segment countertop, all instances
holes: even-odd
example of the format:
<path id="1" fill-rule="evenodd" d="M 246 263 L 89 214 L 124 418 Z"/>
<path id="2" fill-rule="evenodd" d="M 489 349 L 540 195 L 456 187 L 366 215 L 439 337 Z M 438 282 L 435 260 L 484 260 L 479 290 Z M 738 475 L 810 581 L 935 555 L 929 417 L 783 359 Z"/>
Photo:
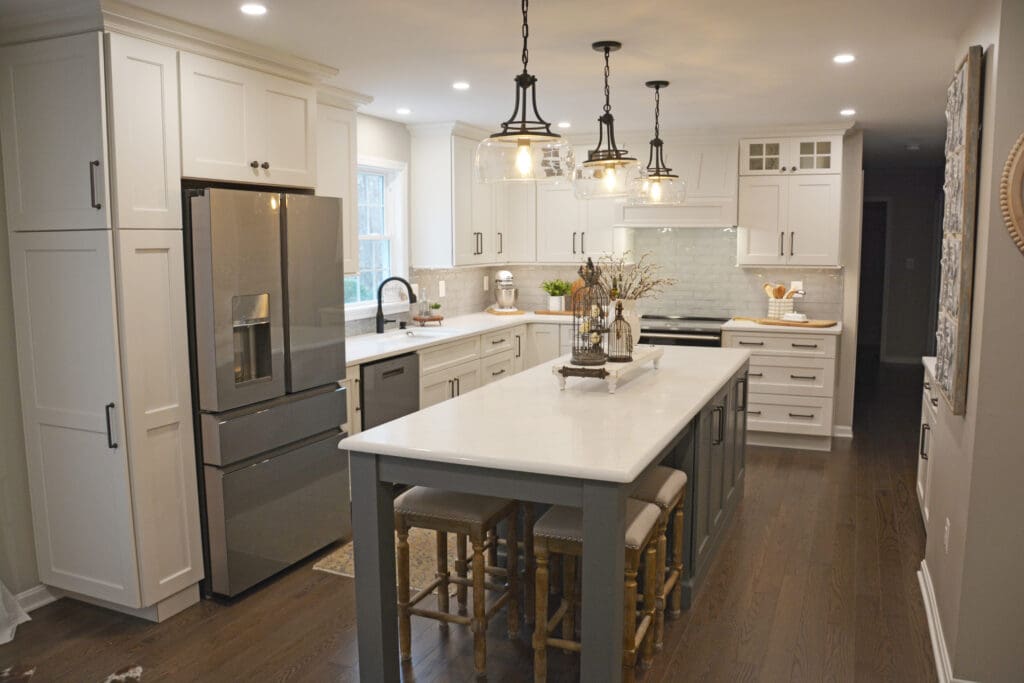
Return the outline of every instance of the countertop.
<path id="1" fill-rule="evenodd" d="M 723 324 L 722 328 L 723 332 L 764 332 L 783 333 L 840 335 L 842 331 L 842 322 L 837 322 L 835 326 L 824 328 L 798 327 L 791 326 L 765 325 L 749 321 L 733 319 Z"/>
<path id="2" fill-rule="evenodd" d="M 596 379 L 568 378 L 566 391 L 561 391 L 550 367 L 566 363 L 568 356 L 546 363 L 340 441 L 339 448 L 420 460 L 430 460 L 494 469 L 622 483 L 632 482 L 750 358 L 748 350 L 665 346 L 659 369 L 642 370 L 619 385 L 615 394 L 609 394 L 605 382 Z M 518 316 L 520 322 L 537 321 L 527 316 Z"/>
<path id="3" fill-rule="evenodd" d="M 432 325 L 426 327 L 412 326 L 407 330 L 398 330 L 393 322 L 384 334 L 369 333 L 346 338 L 346 365 L 353 365 L 411 352 L 473 336 L 530 323 L 550 323 L 572 325 L 572 316 L 558 315 L 540 315 L 530 312 L 519 315 L 496 315 L 483 312 L 444 319 L 442 326 Z"/>

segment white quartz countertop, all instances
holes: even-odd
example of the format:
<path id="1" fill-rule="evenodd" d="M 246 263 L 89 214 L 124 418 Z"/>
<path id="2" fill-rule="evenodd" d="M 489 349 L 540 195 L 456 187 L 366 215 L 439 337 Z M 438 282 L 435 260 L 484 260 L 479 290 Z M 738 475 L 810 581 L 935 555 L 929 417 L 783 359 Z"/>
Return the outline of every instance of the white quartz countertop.
<path id="1" fill-rule="evenodd" d="M 388 324 L 385 334 L 371 333 L 346 338 L 346 365 L 353 365 L 420 350 L 433 346 L 493 331 L 530 323 L 551 323 L 572 325 L 572 316 L 558 315 L 540 315 L 530 312 L 519 315 L 495 315 L 482 312 L 444 319 L 440 327 L 434 324 L 422 328 L 414 324 L 407 330 L 398 330 L 395 323 Z"/>
<path id="2" fill-rule="evenodd" d="M 750 358 L 747 350 L 665 346 L 659 369 L 642 370 L 619 385 L 615 394 L 609 394 L 604 380 L 568 377 L 566 390 L 561 391 L 550 367 L 567 363 L 567 357 L 546 363 L 340 441 L 340 449 L 495 469 L 623 483 L 632 482 Z"/>
<path id="3" fill-rule="evenodd" d="M 750 321 L 733 319 L 723 324 L 722 328 L 723 332 L 727 331 L 734 332 L 764 332 L 810 334 L 840 335 L 842 331 L 842 322 L 837 322 L 835 326 L 824 328 L 771 325 L 765 325 Z"/>

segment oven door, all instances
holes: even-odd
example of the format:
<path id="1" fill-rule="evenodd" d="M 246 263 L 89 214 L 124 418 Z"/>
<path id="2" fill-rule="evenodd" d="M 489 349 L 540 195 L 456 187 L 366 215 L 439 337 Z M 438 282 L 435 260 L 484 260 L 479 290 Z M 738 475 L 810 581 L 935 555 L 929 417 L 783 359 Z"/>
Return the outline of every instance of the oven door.
<path id="1" fill-rule="evenodd" d="M 712 333 L 668 332 L 648 330 L 641 330 L 639 342 L 641 344 L 681 346 L 721 347 L 721 335 Z"/>

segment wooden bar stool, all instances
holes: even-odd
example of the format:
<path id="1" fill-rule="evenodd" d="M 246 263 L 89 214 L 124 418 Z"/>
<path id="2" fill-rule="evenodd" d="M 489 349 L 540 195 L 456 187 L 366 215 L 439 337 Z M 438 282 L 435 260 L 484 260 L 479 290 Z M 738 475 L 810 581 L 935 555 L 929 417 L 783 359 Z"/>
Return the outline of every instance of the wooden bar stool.
<path id="1" fill-rule="evenodd" d="M 507 549 L 509 558 L 518 558 L 517 525 L 518 505 L 516 501 L 479 495 L 456 493 L 425 487 L 414 487 L 398 497 L 394 503 L 397 538 L 399 631 L 401 660 L 411 660 L 411 615 L 436 619 L 445 627 L 449 622 L 471 626 L 474 637 L 474 667 L 478 677 L 486 676 L 486 632 L 489 621 L 497 611 L 507 604 L 508 633 L 510 638 L 517 638 L 519 629 L 518 563 L 510 560 L 508 570 L 487 564 L 488 555 L 497 542 L 496 525 L 503 520 L 508 520 Z M 410 565 L 408 531 L 413 527 L 434 530 L 437 534 L 437 573 L 435 579 L 410 598 Z M 454 578 L 448 570 L 447 533 L 456 533 L 458 540 L 458 559 Z M 449 586 L 457 583 L 459 615 L 449 613 Z M 433 592 L 438 588 L 437 611 L 415 606 Z M 472 616 L 465 616 L 466 587 L 472 587 Z M 486 590 L 496 591 L 500 595 L 488 609 L 486 603 Z M 465 545 L 467 537 L 472 546 L 472 555 L 467 559 Z M 504 577 L 504 584 L 491 582 L 488 576 Z M 472 569 L 471 579 L 466 577 L 470 562 Z"/>
<path id="2" fill-rule="evenodd" d="M 671 467 L 657 466 L 642 476 L 632 494 L 632 498 L 657 505 L 660 510 L 657 534 L 658 571 L 656 589 L 656 604 L 655 649 L 660 652 L 663 647 L 665 613 L 666 605 L 671 597 L 670 618 L 678 618 L 681 613 L 681 590 L 682 586 L 684 517 L 683 507 L 687 477 L 683 471 Z M 673 551 L 670 565 L 668 564 L 666 535 L 671 516 L 673 531 Z"/>
<path id="3" fill-rule="evenodd" d="M 546 681 L 548 646 L 578 652 L 582 645 L 575 639 L 575 612 L 580 597 L 576 591 L 576 575 L 579 559 L 584 555 L 582 509 L 555 505 L 536 521 L 534 528 L 535 591 L 534 664 L 534 682 Z M 623 681 L 628 683 L 634 680 L 634 669 L 639 651 L 643 648 L 643 665 L 648 666 L 653 655 L 653 631 L 656 576 L 658 572 L 656 533 L 660 512 L 658 506 L 633 499 L 626 499 L 624 598 L 625 609 L 623 628 Z M 562 601 L 554 614 L 548 620 L 549 558 L 553 552 L 562 555 L 564 585 Z M 644 563 L 644 606 L 641 620 L 637 614 L 637 576 L 642 558 Z M 551 636 L 561 623 L 561 639 Z M 600 599 L 599 595 L 588 599 Z"/>

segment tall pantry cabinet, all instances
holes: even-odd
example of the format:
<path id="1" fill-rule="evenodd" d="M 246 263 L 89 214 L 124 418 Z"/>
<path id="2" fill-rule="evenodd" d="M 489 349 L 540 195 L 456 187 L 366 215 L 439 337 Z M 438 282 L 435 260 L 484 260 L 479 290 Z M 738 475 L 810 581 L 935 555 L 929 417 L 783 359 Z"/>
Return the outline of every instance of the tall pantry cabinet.
<path id="1" fill-rule="evenodd" d="M 22 405 L 39 576 L 45 585 L 153 620 L 162 620 L 198 600 L 198 583 L 203 576 L 188 360 L 180 189 L 177 50 L 115 34 L 91 33 L 0 48 L 0 126 Z"/>

